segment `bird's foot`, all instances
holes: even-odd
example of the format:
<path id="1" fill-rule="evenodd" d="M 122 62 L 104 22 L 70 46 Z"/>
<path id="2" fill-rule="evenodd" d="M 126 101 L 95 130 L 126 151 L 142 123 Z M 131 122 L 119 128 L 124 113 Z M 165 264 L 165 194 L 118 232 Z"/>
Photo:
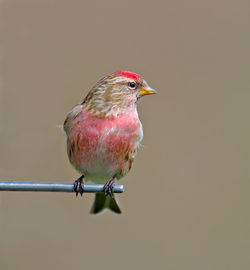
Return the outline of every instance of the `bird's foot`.
<path id="1" fill-rule="evenodd" d="M 77 197 L 79 192 L 80 193 L 81 197 L 84 192 L 84 187 L 83 189 L 84 184 L 84 180 L 82 179 L 84 179 L 84 175 L 81 176 L 81 177 L 77 179 L 74 183 L 74 190 L 76 194 Z"/>
<path id="2" fill-rule="evenodd" d="M 105 195 L 113 197 L 113 190 L 116 182 L 115 178 L 112 178 L 111 180 L 107 182 L 104 186 L 104 191 Z"/>

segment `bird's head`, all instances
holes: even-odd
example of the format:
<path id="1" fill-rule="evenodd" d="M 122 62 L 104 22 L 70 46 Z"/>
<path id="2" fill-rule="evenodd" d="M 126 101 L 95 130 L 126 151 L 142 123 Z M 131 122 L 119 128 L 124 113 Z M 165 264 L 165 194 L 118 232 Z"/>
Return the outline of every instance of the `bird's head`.
<path id="1" fill-rule="evenodd" d="M 106 76 L 97 82 L 96 84 L 90 91 L 82 103 L 86 110 L 98 116 L 113 116 L 127 111 L 135 106 L 140 97 L 151 94 L 155 94 L 157 92 L 153 89 L 152 89 L 142 77 L 135 73 L 127 71 L 116 71 L 110 75 Z"/>

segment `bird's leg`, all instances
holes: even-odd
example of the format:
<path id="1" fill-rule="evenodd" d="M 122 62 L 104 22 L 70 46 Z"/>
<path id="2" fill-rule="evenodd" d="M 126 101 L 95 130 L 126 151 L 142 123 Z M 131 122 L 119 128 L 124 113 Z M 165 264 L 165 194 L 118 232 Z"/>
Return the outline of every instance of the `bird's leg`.
<path id="1" fill-rule="evenodd" d="M 104 191 L 105 195 L 109 195 L 109 196 L 113 197 L 113 190 L 116 183 L 116 179 L 114 176 L 112 179 L 107 182 L 104 186 Z"/>
<path id="2" fill-rule="evenodd" d="M 84 183 L 84 175 L 83 175 L 77 179 L 74 183 L 74 190 L 76 194 L 77 197 L 79 192 L 80 193 L 81 197 L 84 191 L 84 187 L 83 189 Z"/>

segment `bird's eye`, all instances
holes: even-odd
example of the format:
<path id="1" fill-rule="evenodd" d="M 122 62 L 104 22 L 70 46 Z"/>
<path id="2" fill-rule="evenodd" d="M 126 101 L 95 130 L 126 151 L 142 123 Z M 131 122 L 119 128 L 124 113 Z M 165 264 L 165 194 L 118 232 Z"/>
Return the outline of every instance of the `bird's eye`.
<path id="1" fill-rule="evenodd" d="M 134 82 L 129 82 L 128 86 L 132 89 L 135 89 L 136 87 L 136 83 Z"/>

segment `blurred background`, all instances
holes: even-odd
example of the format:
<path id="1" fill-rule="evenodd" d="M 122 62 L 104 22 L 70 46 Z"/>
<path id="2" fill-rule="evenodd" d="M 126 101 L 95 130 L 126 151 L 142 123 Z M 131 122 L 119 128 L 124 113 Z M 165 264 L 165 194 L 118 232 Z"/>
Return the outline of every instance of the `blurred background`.
<path id="1" fill-rule="evenodd" d="M 249 125 L 250 69 L 249 1 L 214 0 L 210 1 L 131 1 L 109 0 L 105 1 L 17 0 L 0 0 L 0 11 L 1 67 L 0 74 L 0 180 L 53 181 L 72 182 L 79 176 L 68 162 L 65 143 L 65 134 L 55 126 L 62 124 L 68 111 L 76 104 L 81 102 L 91 87 L 103 76 L 120 69 L 133 71 L 142 75 L 152 87 L 158 90 L 158 95 L 143 98 L 139 105 L 139 114 L 144 127 L 143 147 L 139 152 L 132 170 L 121 182 L 125 187 L 125 192 L 117 197 L 124 214 L 120 216 L 107 212 L 97 216 L 88 215 L 94 196 L 89 193 L 78 199 L 73 194 L 1 192 L 0 200 L 0 269 L 6 270 L 23 269 L 27 270 L 54 269 L 160 269 L 215 270 L 250 269 L 250 219 L 249 210 L 250 166 L 250 129 Z"/>

